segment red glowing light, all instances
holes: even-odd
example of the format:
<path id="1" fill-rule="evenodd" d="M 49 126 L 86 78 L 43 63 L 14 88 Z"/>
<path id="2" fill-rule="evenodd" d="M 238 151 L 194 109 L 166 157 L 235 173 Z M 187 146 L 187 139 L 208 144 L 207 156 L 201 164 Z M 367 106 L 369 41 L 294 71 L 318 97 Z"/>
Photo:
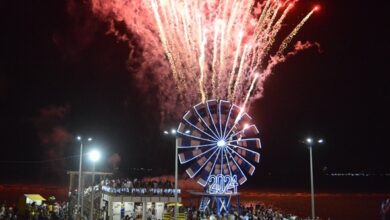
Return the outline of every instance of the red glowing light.
<path id="1" fill-rule="evenodd" d="M 320 6 L 318 5 L 316 5 L 313 9 L 313 11 L 319 11 L 320 10 Z"/>

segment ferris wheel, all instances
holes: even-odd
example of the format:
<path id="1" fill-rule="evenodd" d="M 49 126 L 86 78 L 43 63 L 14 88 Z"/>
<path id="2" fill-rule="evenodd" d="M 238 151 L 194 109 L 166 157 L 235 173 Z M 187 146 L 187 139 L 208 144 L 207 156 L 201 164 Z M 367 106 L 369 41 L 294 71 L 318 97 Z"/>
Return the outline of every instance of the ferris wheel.
<path id="1" fill-rule="evenodd" d="M 179 152 L 178 156 L 181 164 L 185 164 L 187 168 L 186 172 L 191 178 L 195 178 L 199 184 L 210 189 L 210 192 L 217 193 L 231 193 L 231 189 L 235 189 L 247 181 L 247 175 L 253 175 L 256 168 L 254 164 L 260 162 L 260 154 L 257 152 L 261 147 L 260 139 L 256 137 L 259 132 L 256 126 L 251 123 L 252 118 L 238 106 L 223 100 L 209 100 L 204 103 L 200 103 L 192 107 L 184 116 L 177 130 L 177 137 L 176 142 Z"/>

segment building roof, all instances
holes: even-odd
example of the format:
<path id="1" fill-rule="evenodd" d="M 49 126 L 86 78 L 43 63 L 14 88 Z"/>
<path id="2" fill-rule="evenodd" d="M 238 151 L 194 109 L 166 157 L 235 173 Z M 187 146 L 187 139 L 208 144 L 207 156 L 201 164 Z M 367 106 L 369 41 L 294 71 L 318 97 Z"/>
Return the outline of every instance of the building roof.
<path id="1" fill-rule="evenodd" d="M 24 194 L 24 196 L 34 201 L 46 201 L 45 197 L 44 199 L 40 194 Z"/>
<path id="2" fill-rule="evenodd" d="M 82 174 L 85 175 L 92 175 L 92 174 L 104 176 L 113 175 L 113 173 L 111 172 L 96 172 L 98 171 L 93 172 L 87 171 L 83 171 Z M 76 171 L 67 171 L 67 174 L 79 175 L 77 174 L 80 172 Z"/>

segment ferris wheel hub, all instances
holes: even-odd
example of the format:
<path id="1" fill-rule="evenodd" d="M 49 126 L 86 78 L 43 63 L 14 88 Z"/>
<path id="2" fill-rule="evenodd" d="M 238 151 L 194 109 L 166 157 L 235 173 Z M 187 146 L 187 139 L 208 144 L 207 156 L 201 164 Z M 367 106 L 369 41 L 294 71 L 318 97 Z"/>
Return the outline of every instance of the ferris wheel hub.
<path id="1" fill-rule="evenodd" d="M 226 141 L 223 139 L 222 139 L 218 141 L 217 144 L 218 147 L 225 147 L 226 145 Z"/>

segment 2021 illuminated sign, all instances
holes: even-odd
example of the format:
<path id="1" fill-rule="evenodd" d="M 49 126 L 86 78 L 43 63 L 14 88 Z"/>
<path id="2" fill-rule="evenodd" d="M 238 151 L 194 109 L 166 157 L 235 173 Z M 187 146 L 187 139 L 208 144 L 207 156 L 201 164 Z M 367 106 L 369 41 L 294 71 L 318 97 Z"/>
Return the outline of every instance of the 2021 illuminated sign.
<path id="1" fill-rule="evenodd" d="M 237 180 L 237 176 L 235 175 L 224 175 L 221 174 L 217 175 L 210 175 L 207 182 L 208 182 L 208 187 L 209 185 L 208 192 L 211 194 L 236 194 L 237 192 L 237 187 L 238 185 Z"/>

